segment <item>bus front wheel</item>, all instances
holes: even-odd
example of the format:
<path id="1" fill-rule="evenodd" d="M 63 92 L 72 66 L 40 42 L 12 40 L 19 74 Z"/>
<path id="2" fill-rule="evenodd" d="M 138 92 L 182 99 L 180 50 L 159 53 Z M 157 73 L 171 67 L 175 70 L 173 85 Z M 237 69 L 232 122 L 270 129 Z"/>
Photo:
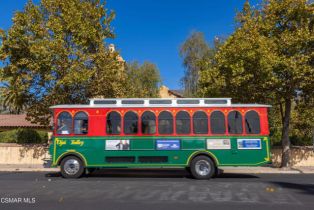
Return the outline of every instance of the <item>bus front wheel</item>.
<path id="1" fill-rule="evenodd" d="M 204 180 L 212 178 L 215 174 L 215 166 L 213 162 L 209 157 L 201 155 L 202 156 L 196 156 L 196 157 L 192 159 L 190 166 L 190 170 L 192 174 L 192 176 L 196 179 Z"/>
<path id="2" fill-rule="evenodd" d="M 61 167 L 61 173 L 64 178 L 78 178 L 82 176 L 84 172 L 84 166 L 82 162 L 78 157 L 74 156 L 67 156 L 62 160 L 60 165 Z"/>

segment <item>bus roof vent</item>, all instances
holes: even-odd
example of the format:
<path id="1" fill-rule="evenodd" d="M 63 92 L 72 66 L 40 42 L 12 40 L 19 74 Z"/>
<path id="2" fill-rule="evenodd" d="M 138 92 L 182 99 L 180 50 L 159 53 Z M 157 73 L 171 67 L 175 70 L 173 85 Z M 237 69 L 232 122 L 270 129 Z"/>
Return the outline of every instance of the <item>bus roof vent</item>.
<path id="1" fill-rule="evenodd" d="M 199 104 L 200 102 L 200 100 L 194 99 L 177 99 L 177 104 Z"/>
<path id="2" fill-rule="evenodd" d="M 93 103 L 97 105 L 106 104 L 106 105 L 110 105 L 117 104 L 117 101 L 115 100 L 93 100 Z"/>
<path id="3" fill-rule="evenodd" d="M 206 104 L 214 104 L 212 105 L 221 104 L 228 104 L 228 99 L 205 99 L 204 102 Z"/>
<path id="4" fill-rule="evenodd" d="M 161 99 L 157 100 L 159 99 L 151 99 L 153 100 L 149 100 L 149 104 L 156 104 L 154 105 L 163 104 L 172 104 L 172 100 L 168 99 L 167 100 Z"/>
<path id="5" fill-rule="evenodd" d="M 144 104 L 144 100 L 122 100 L 122 102 L 120 103 L 125 104 Z"/>

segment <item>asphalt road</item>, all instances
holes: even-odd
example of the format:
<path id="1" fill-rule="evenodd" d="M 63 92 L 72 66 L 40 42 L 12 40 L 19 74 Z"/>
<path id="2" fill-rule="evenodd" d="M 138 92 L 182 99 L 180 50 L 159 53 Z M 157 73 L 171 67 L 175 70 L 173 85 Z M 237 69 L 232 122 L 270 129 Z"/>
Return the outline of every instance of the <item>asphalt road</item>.
<path id="1" fill-rule="evenodd" d="M 58 173 L 31 172 L 0 172 L 0 209 L 106 209 L 149 210 L 160 209 L 164 210 L 169 209 L 191 210 L 204 209 L 284 209 L 314 209 L 314 174 L 272 174 L 256 175 L 222 174 L 217 178 L 207 181 L 193 180 L 186 171 L 178 170 L 174 171 L 162 170 L 155 171 L 149 170 L 102 170 L 94 173 L 87 177 L 73 180 L 61 178 Z"/>

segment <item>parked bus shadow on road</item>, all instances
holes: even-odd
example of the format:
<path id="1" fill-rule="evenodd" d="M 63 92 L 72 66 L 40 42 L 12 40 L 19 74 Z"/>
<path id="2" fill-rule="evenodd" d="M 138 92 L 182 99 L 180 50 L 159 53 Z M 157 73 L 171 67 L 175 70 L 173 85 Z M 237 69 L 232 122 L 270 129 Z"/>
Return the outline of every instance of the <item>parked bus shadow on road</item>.
<path id="1" fill-rule="evenodd" d="M 99 169 L 85 175 L 81 178 L 99 178 L 103 177 L 104 178 L 108 177 L 113 178 L 124 178 L 122 177 L 135 178 L 184 178 L 193 179 L 193 178 L 189 171 L 188 171 L 184 169 L 152 169 Z M 260 177 L 250 174 L 225 173 L 224 174 L 221 170 L 220 173 L 214 178 L 258 178 Z M 46 177 L 62 177 L 60 173 L 58 172 L 53 172 L 55 173 L 50 173 L 46 174 Z"/>
<path id="2" fill-rule="evenodd" d="M 314 184 L 307 184 L 299 183 L 283 182 L 275 181 L 277 182 L 270 182 L 273 184 L 279 186 L 279 187 L 288 189 L 292 190 L 296 190 L 297 192 L 307 194 L 314 195 Z"/>

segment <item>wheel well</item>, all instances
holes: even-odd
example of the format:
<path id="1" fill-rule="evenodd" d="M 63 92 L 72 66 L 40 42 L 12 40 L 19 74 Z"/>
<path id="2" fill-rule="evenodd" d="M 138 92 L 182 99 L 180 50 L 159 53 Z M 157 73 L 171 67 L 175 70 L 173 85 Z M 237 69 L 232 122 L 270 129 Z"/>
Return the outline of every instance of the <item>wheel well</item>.
<path id="1" fill-rule="evenodd" d="M 65 154 L 59 158 L 59 162 L 58 160 L 57 164 L 59 167 L 63 159 L 70 156 L 74 156 L 80 159 L 84 166 L 85 166 L 85 164 L 84 159 L 81 157 L 82 156 L 74 153 L 69 153 Z"/>
<path id="2" fill-rule="evenodd" d="M 199 152 L 201 153 L 198 153 L 192 156 L 189 161 L 188 166 L 189 167 L 190 167 L 191 161 L 195 158 L 199 156 L 205 156 L 210 158 L 213 162 L 215 167 L 217 167 L 217 162 L 216 160 L 211 154 L 203 152 Z"/>

